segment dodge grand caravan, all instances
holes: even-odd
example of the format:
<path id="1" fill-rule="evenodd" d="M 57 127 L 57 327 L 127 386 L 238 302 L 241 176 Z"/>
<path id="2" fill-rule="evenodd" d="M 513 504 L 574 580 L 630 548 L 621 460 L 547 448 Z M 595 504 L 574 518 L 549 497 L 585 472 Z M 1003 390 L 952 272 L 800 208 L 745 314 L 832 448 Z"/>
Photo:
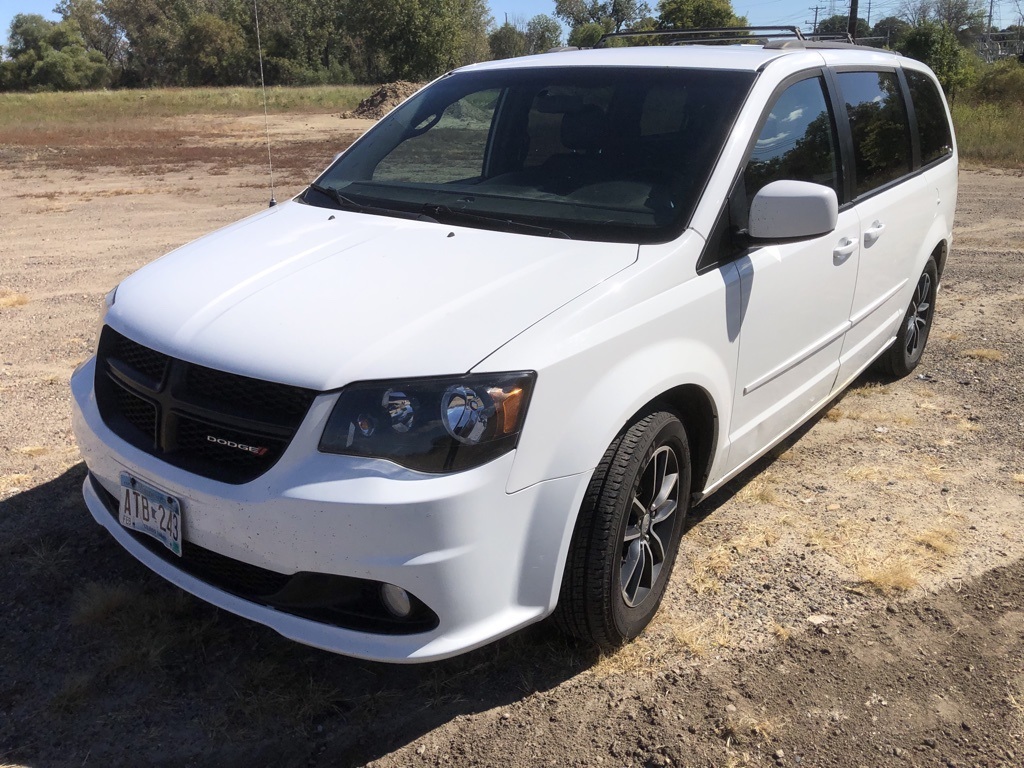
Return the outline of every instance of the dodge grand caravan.
<path id="1" fill-rule="evenodd" d="M 639 634 L 658 610 L 689 509 L 779 442 L 873 364 L 898 377 L 917 366 L 932 326 L 937 287 L 949 251 L 957 187 L 957 153 L 945 98 L 928 67 L 890 52 L 796 39 L 755 45 L 644 46 L 561 52 L 461 67 L 420 91 L 362 136 L 298 196 L 182 247 L 126 278 L 108 297 L 96 354 L 73 375 L 74 429 L 89 470 L 83 493 L 92 516 L 141 562 L 186 591 L 301 642 L 357 657 L 402 662 L 437 660 L 472 649 L 554 613 L 559 627 L 606 650 Z"/>

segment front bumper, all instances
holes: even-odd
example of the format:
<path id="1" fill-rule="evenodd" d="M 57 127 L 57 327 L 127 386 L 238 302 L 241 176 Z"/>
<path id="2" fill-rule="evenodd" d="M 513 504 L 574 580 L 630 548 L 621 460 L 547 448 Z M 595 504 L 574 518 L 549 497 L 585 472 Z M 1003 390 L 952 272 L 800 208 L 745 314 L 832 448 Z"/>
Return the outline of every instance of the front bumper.
<path id="1" fill-rule="evenodd" d="M 90 512 L 132 555 L 163 577 L 210 603 L 268 626 L 288 638 L 323 649 L 372 660 L 412 663 L 446 658 L 480 646 L 546 616 L 554 608 L 569 540 L 590 472 L 539 483 L 512 494 L 505 492 L 514 452 L 473 470 L 449 475 L 427 475 L 406 470 L 389 462 L 320 454 L 316 447 L 336 396 L 319 396 L 281 460 L 260 478 L 242 485 L 232 485 L 197 476 L 166 464 L 123 441 L 102 423 L 93 394 L 94 362 L 90 360 L 72 378 L 74 432 L 90 472 L 83 491 Z M 279 574 L 314 572 L 394 584 L 416 596 L 439 617 L 435 628 L 415 634 L 378 634 L 311 620 L 241 598 L 189 574 L 136 539 L 111 513 L 102 492 L 119 494 L 119 474 L 125 471 L 181 500 L 185 550 L 191 545 Z"/>

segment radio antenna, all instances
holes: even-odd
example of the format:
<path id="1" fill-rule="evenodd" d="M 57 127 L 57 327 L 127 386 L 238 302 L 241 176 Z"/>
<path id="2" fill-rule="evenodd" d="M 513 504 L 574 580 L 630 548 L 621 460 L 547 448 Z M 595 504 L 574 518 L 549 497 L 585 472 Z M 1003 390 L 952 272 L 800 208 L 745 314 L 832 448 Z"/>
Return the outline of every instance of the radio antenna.
<path id="1" fill-rule="evenodd" d="M 259 58 L 259 67 L 263 102 L 265 117 L 265 125 L 266 139 L 270 177 L 271 195 L 269 203 L 269 207 L 274 207 L 277 203 L 274 192 L 274 180 L 269 127 L 269 121 L 265 83 L 259 24 L 257 0 L 253 0 L 254 5 L 255 25 Z"/>

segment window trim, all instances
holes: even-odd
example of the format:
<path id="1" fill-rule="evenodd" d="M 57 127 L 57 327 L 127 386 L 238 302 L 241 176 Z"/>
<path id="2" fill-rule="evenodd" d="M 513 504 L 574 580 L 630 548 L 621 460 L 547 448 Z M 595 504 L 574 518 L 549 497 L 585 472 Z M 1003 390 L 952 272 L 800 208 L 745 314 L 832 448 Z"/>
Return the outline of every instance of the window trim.
<path id="1" fill-rule="evenodd" d="M 841 210 L 852 202 L 844 203 L 844 198 L 848 198 L 848 180 L 846 153 L 839 130 L 839 121 L 835 106 L 834 84 L 830 80 L 830 67 L 817 66 L 788 75 L 776 85 L 761 112 L 744 150 L 743 161 L 735 171 L 727 194 L 696 263 L 696 274 L 701 275 L 735 261 L 751 251 L 765 246 L 758 245 L 740 250 L 728 257 L 722 258 L 720 253 L 713 253 L 722 238 L 729 235 L 721 231 L 723 227 L 732 229 L 732 210 L 737 192 L 754 147 L 773 109 L 784 92 L 797 83 L 811 79 L 823 80 L 823 94 L 831 119 L 839 180 L 837 192 Z"/>
<path id="2" fill-rule="evenodd" d="M 912 129 L 913 139 L 916 145 L 915 162 L 915 171 L 931 169 L 954 156 L 957 152 L 955 134 L 941 84 L 925 71 L 901 66 L 900 71 L 907 102 L 912 108 Z M 911 90 L 907 72 L 911 72 L 924 78 L 940 97 L 939 105 L 943 107 L 942 114 L 948 128 L 951 144 L 951 151 L 925 163 L 921 149 L 921 133 L 920 126 L 917 121 L 917 109 Z"/>
<path id="3" fill-rule="evenodd" d="M 849 152 L 850 182 L 848 205 L 856 205 L 875 196 L 912 177 L 920 171 L 919 163 L 915 161 L 914 152 L 915 141 L 914 130 L 916 122 L 912 125 L 909 93 L 899 67 L 892 65 L 850 65 L 830 67 L 835 79 L 835 105 L 839 130 L 847 136 L 843 152 Z M 856 196 L 857 175 L 855 150 L 849 116 L 839 83 L 839 74 L 858 73 L 880 73 L 887 72 L 895 75 L 907 119 L 905 133 L 911 153 L 910 169 L 906 173 Z M 840 210 L 846 210 L 841 203 Z M 842 114 L 842 120 L 837 116 Z"/>

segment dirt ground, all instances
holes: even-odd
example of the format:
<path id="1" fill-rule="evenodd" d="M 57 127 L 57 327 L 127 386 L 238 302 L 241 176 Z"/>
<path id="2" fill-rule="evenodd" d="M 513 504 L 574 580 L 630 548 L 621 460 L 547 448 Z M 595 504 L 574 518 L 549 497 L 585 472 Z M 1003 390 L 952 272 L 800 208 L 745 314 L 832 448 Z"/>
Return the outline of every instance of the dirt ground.
<path id="1" fill-rule="evenodd" d="M 1017 173 L 979 170 L 962 172 L 955 246 L 942 282 L 936 324 L 922 366 L 906 381 L 861 380 L 808 427 L 695 511 L 661 615 L 643 637 L 613 656 L 598 658 L 543 624 L 455 660 L 427 666 L 397 667 L 357 661 L 305 648 L 183 594 L 136 563 L 91 519 L 79 496 L 84 473 L 70 430 L 68 377 L 95 344 L 102 296 L 124 276 L 173 247 L 267 205 L 268 196 L 262 118 L 201 117 L 0 133 L 0 724 L 0 765 L 437 766 L 1024 766 L 1024 434 L 1022 318 L 1024 314 L 1024 179 Z M 273 117 L 277 199 L 286 199 L 370 123 L 322 115 Z"/>

